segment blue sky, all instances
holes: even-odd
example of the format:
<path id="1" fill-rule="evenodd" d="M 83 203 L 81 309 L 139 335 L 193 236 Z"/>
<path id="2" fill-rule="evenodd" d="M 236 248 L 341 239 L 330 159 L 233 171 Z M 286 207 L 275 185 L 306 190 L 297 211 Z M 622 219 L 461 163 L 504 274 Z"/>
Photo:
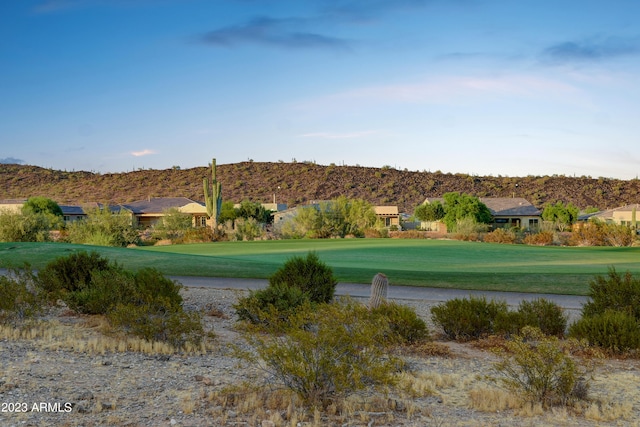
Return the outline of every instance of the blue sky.
<path id="1" fill-rule="evenodd" d="M 213 156 L 219 164 L 246 161 L 314 161 L 320 164 L 342 164 L 498 176 L 554 175 L 636 178 L 640 172 L 640 3 L 636 0 L 537 0 L 52 0 L 14 0 L 0 2 L 0 162 L 15 162 L 65 170 L 121 172 L 137 169 L 206 166 Z"/>

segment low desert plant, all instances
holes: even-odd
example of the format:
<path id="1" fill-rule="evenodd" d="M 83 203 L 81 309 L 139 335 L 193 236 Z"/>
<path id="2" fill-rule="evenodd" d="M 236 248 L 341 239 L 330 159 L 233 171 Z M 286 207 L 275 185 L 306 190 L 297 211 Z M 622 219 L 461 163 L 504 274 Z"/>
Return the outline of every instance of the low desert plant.
<path id="1" fill-rule="evenodd" d="M 485 234 L 483 240 L 488 243 L 496 243 L 511 244 L 516 243 L 517 237 L 515 230 L 502 228 L 498 228 L 491 232 Z"/>
<path id="2" fill-rule="evenodd" d="M 339 302 L 318 305 L 314 310 L 308 301 L 285 323 L 281 323 L 282 329 L 274 336 L 257 333 L 250 328 L 245 333 L 245 337 L 256 352 L 242 352 L 243 357 L 257 364 L 268 373 L 273 380 L 296 393 L 303 402 L 309 406 L 326 407 L 335 398 L 372 386 L 392 383 L 400 362 L 385 352 L 385 337 L 390 333 L 389 326 L 382 316 L 375 316 L 364 306 L 347 299 Z M 279 322 L 275 318 L 271 323 Z"/>
<path id="3" fill-rule="evenodd" d="M 110 270 L 95 270 L 90 274 L 90 279 L 85 282 L 80 283 L 78 289 L 73 291 L 64 293 L 62 296 L 63 301 L 74 311 L 85 314 L 104 314 L 109 312 L 117 305 L 129 301 L 136 293 L 135 281 L 132 273 L 122 270 L 112 269 Z"/>
<path id="4" fill-rule="evenodd" d="M 609 310 L 625 312 L 640 321 L 640 278 L 636 278 L 628 270 L 624 275 L 620 275 L 613 267 L 609 269 L 607 277 L 598 275 L 590 282 L 589 300 L 584 306 L 582 311 L 584 318 L 598 314 L 602 314 Z"/>
<path id="5" fill-rule="evenodd" d="M 520 335 L 516 335 L 510 340 L 506 342 L 507 352 L 502 354 L 503 360 L 495 365 L 496 371 L 501 375 L 500 379 L 507 389 L 520 395 L 523 399 L 546 406 L 557 405 L 566 405 L 579 396 L 586 397 L 586 390 L 589 385 L 579 378 L 584 373 L 569 355 L 565 353 L 557 337 L 545 336 L 538 328 L 525 327 Z"/>
<path id="6" fill-rule="evenodd" d="M 274 309 L 278 314 L 279 320 L 284 320 L 306 301 L 309 299 L 300 288 L 294 287 L 290 287 L 280 284 L 276 284 L 260 290 L 250 291 L 248 296 L 240 298 L 234 306 L 239 320 L 246 320 L 255 324 L 267 322 L 273 318 L 267 314 Z"/>
<path id="7" fill-rule="evenodd" d="M 147 340 L 168 342 L 175 347 L 182 347 L 187 343 L 199 346 L 203 336 L 200 314 L 184 312 L 182 304 L 183 300 L 180 294 L 181 285 L 166 277 L 156 269 L 146 268 L 133 272 L 126 270 L 95 253 L 78 252 L 66 257 L 58 258 L 43 269 L 38 276 L 38 283 L 52 300 L 58 296 L 73 310 L 85 314 L 105 314 L 114 327 Z"/>
<path id="8" fill-rule="evenodd" d="M 610 351 L 614 353 L 623 353 L 632 350 L 640 349 L 640 326 L 636 318 L 626 312 L 609 310 L 601 314 L 596 314 L 583 317 L 569 327 L 569 336 L 579 339 L 585 339 L 591 344 Z"/>
<path id="9" fill-rule="evenodd" d="M 529 234 L 524 237 L 523 242 L 528 245 L 547 246 L 553 245 L 554 241 L 554 233 L 551 231 L 541 231 L 537 233 Z"/>
<path id="10" fill-rule="evenodd" d="M 311 252 L 305 257 L 292 257 L 277 271 L 269 279 L 269 285 L 264 289 L 252 292 L 246 297 L 240 298 L 234 307 L 240 320 L 249 320 L 254 323 L 263 323 L 269 321 L 270 317 L 263 315 L 273 310 L 277 310 L 279 318 L 285 318 L 300 305 L 307 301 L 312 304 L 327 303 L 332 300 L 337 282 L 330 267 L 320 261 L 315 253 Z"/>
<path id="11" fill-rule="evenodd" d="M 120 304 L 107 314 L 108 319 L 113 326 L 130 334 L 144 339 L 151 342 L 156 341 L 166 342 L 176 348 L 181 348 L 188 344 L 198 347 L 204 336 L 201 316 L 199 312 L 185 312 L 182 308 L 170 310 L 165 308 L 172 304 L 165 299 L 165 303 L 147 304 L 140 305 L 132 304 Z"/>
<path id="12" fill-rule="evenodd" d="M 430 340 L 430 335 L 426 323 L 419 317 L 414 309 L 394 302 L 386 302 L 371 310 L 374 316 L 380 316 L 389 324 L 389 336 L 388 338 L 390 342 L 397 342 L 401 344 L 413 344 L 425 341 Z"/>
<path id="13" fill-rule="evenodd" d="M 286 261 L 284 265 L 269 278 L 269 285 L 273 285 L 280 284 L 289 287 L 295 287 L 301 289 L 304 293 L 308 295 L 309 300 L 313 302 L 324 303 L 330 302 L 333 298 L 337 281 L 333 274 L 333 270 L 320 260 L 317 254 L 313 252 L 309 252 L 306 257 L 293 257 Z"/>
<path id="14" fill-rule="evenodd" d="M 628 225 L 609 224 L 597 221 L 593 221 L 576 228 L 571 234 L 569 244 L 576 246 L 614 246 L 618 247 L 625 246 L 632 246 L 634 239 L 634 234 L 632 229 Z"/>
<path id="15" fill-rule="evenodd" d="M 35 276 L 27 265 L 24 269 L 10 269 L 7 275 L 0 275 L 0 323 L 16 326 L 25 320 L 33 318 L 42 311 L 43 307 L 40 288 L 35 284 Z"/>
<path id="16" fill-rule="evenodd" d="M 552 301 L 543 298 L 540 298 L 530 301 L 523 300 L 520 304 L 517 311 L 519 318 L 520 327 L 529 326 L 535 327 L 541 330 L 546 335 L 551 335 L 560 337 L 564 336 L 567 326 L 567 317 L 560 306 Z"/>
<path id="17" fill-rule="evenodd" d="M 77 291 L 91 281 L 92 272 L 99 271 L 116 270 L 120 268 L 115 264 L 112 264 L 108 259 L 95 252 L 79 251 L 63 257 L 59 257 L 47 264 L 44 269 L 40 270 L 37 276 L 39 285 L 50 297 L 53 301 L 61 297 L 64 293 Z"/>
<path id="18" fill-rule="evenodd" d="M 444 333 L 448 338 L 460 341 L 467 341 L 491 334 L 496 331 L 496 322 L 508 315 L 508 310 L 506 302 L 488 301 L 483 297 L 472 297 L 466 298 L 456 298 L 434 306 L 431 310 L 433 323 L 441 327 Z"/>

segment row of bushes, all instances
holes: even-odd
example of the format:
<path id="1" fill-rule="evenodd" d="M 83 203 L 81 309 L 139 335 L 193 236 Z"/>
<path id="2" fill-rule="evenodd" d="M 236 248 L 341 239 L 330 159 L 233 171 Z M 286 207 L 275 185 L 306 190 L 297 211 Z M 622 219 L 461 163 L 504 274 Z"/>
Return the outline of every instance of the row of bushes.
<path id="1" fill-rule="evenodd" d="M 199 312 L 184 312 L 180 293 L 181 285 L 165 277 L 155 269 L 145 268 L 135 272 L 128 271 L 96 253 L 80 251 L 54 260 L 36 274 L 27 269 L 15 270 L 8 276 L 0 276 L 0 315 L 2 321 L 16 325 L 26 319 L 34 317 L 47 305 L 52 306 L 62 301 L 71 309 L 79 313 L 95 315 L 105 315 L 113 327 L 150 341 L 164 341 L 178 348 L 188 343 L 199 346 L 204 334 Z"/>
<path id="2" fill-rule="evenodd" d="M 454 239 L 469 241 L 481 241 L 489 243 L 518 244 L 545 246 L 553 245 L 574 246 L 632 246 L 636 240 L 634 230 L 627 226 L 597 222 L 589 222 L 571 232 L 560 232 L 543 229 L 533 233 L 524 232 L 516 228 L 499 228 L 489 232 L 473 229 L 467 232 L 458 231 L 451 235 Z"/>
<path id="3" fill-rule="evenodd" d="M 522 301 L 517 311 L 509 311 L 505 301 L 487 301 L 483 296 L 449 300 L 432 308 L 432 319 L 443 331 L 448 338 L 460 341 L 467 341 L 495 334 L 506 336 L 516 334 L 526 326 L 536 327 L 548 336 L 563 337 L 567 331 L 569 337 L 587 340 L 590 344 L 614 353 L 620 353 L 640 350 L 640 279 L 634 277 L 628 272 L 622 276 L 611 268 L 607 277 L 598 276 L 590 283 L 589 301 L 584 305 L 581 318 L 567 328 L 567 319 L 561 308 L 554 303 L 544 299 L 539 299 L 532 301 Z"/>
<path id="4" fill-rule="evenodd" d="M 483 296 L 449 300 L 432 308 L 432 319 L 436 325 L 440 326 L 448 338 L 459 341 L 466 341 L 496 334 L 508 336 L 519 333 L 522 328 L 526 326 L 539 328 L 545 335 L 560 337 L 564 336 L 567 324 L 567 318 L 560 306 L 543 298 L 530 301 L 522 301 L 516 311 L 510 311 L 505 301 L 488 301 Z"/>

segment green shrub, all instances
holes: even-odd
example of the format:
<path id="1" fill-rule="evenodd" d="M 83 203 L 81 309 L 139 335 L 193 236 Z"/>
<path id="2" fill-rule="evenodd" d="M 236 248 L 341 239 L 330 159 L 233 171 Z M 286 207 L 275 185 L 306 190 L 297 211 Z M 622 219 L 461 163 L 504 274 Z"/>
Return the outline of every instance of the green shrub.
<path id="1" fill-rule="evenodd" d="M 587 317 L 599 314 L 604 314 L 607 310 L 621 311 L 633 316 L 636 320 L 640 320 L 640 279 L 633 277 L 629 271 L 623 276 L 617 273 L 614 268 L 609 268 L 608 277 L 598 276 L 590 283 L 589 300 L 583 307 L 583 316 Z"/>
<path id="2" fill-rule="evenodd" d="M 233 306 L 239 319 L 249 321 L 255 324 L 264 323 L 271 317 L 267 315 L 272 311 L 279 313 L 279 319 L 284 320 L 300 306 L 306 302 L 308 298 L 301 289 L 294 287 L 290 287 L 279 284 L 275 284 L 259 290 L 250 292 L 248 296 L 238 299 L 237 303 Z"/>
<path id="3" fill-rule="evenodd" d="M 165 277 L 158 270 L 151 268 L 145 268 L 134 273 L 120 269 L 113 268 L 108 270 L 92 270 L 89 281 L 83 282 L 77 290 L 65 293 L 62 298 L 72 310 L 87 314 L 105 314 L 112 311 L 118 304 L 144 306 L 148 306 L 153 310 L 162 310 L 168 312 L 176 312 L 181 310 L 182 298 L 179 292 L 181 287 L 172 280 Z"/>
<path id="4" fill-rule="evenodd" d="M 538 328 L 524 327 L 521 335 L 515 336 L 505 344 L 508 353 L 502 353 L 503 360 L 495 365 L 497 372 L 501 374 L 502 383 L 510 390 L 521 395 L 524 399 L 542 404 L 546 406 L 561 404 L 566 405 L 579 396 L 584 397 L 587 384 L 578 380 L 583 372 L 561 346 L 557 337 L 545 336 Z"/>
<path id="5" fill-rule="evenodd" d="M 176 347 L 182 347 L 185 343 L 200 344 L 203 335 L 200 313 L 188 313 L 183 310 L 182 304 L 183 300 L 180 294 L 181 285 L 166 277 L 156 269 L 144 268 L 136 272 L 127 271 L 96 253 L 79 252 L 66 257 L 56 259 L 42 270 L 38 276 L 38 283 L 50 297 L 59 296 L 72 309 L 78 312 L 88 314 L 105 314 L 112 325 L 134 335 L 149 340 L 159 340 L 168 342 Z"/>
<path id="6" fill-rule="evenodd" d="M 523 327 L 530 326 L 538 328 L 548 335 L 563 336 L 566 328 L 567 320 L 561 307 L 550 301 L 543 299 L 539 299 L 532 301 L 522 301 L 517 311 L 510 311 L 505 302 L 488 301 L 484 298 L 476 298 L 472 297 L 468 299 L 456 299 L 448 301 L 432 308 L 432 320 L 441 327 L 447 337 L 460 341 L 475 339 L 491 334 L 500 334 L 508 336 L 519 333 Z"/>
<path id="7" fill-rule="evenodd" d="M 392 342 L 396 341 L 402 344 L 410 344 L 431 339 L 426 323 L 417 315 L 414 309 L 394 302 L 386 302 L 373 309 L 372 312 L 374 316 L 382 316 L 389 324 L 390 336 L 387 338 Z"/>
<path id="8" fill-rule="evenodd" d="M 559 337 L 564 336 L 567 326 L 567 317 L 560 306 L 553 302 L 543 298 L 539 298 L 532 301 L 523 300 L 520 304 L 517 312 L 520 318 L 520 322 L 522 326 L 530 326 L 538 328 L 546 335 L 551 335 Z"/>
<path id="9" fill-rule="evenodd" d="M 292 257 L 277 271 L 269 278 L 269 286 L 277 284 L 300 289 L 306 294 L 311 302 L 324 303 L 330 302 L 333 298 L 337 281 L 333 274 L 332 269 L 322 262 L 320 260 L 317 254 L 313 252 L 309 252 L 306 257 Z"/>
<path id="10" fill-rule="evenodd" d="M 616 353 L 623 353 L 630 350 L 640 349 L 640 327 L 637 320 L 633 316 L 626 312 L 609 310 L 600 314 L 596 314 L 582 318 L 570 326 L 569 331 L 569 336 L 579 339 L 585 339 L 591 344 Z"/>
<path id="11" fill-rule="evenodd" d="M 31 319 L 42 311 L 42 305 L 40 292 L 35 283 L 35 277 L 28 266 L 24 270 L 10 269 L 7 276 L 0 275 L 0 323 L 9 324 L 15 326 L 27 319 Z"/>
<path id="12" fill-rule="evenodd" d="M 328 304 L 320 304 L 314 309 L 308 301 L 292 316 L 277 336 L 269 336 L 249 330 L 245 332 L 245 337 L 256 352 L 243 352 L 242 356 L 251 361 L 270 374 L 269 379 L 293 391 L 309 406 L 322 407 L 327 405 L 335 398 L 372 386 L 390 384 L 394 381 L 393 375 L 400 365 L 400 361 L 386 354 L 384 338 L 390 333 L 388 325 L 382 316 L 375 316 L 363 305 L 347 300 Z"/>
<path id="13" fill-rule="evenodd" d="M 172 280 L 166 277 L 159 271 L 153 268 L 143 268 L 134 273 L 135 290 L 136 290 L 135 298 L 131 298 L 132 302 L 139 304 L 149 304 L 161 307 L 167 310 L 174 311 L 181 308 L 183 301 L 180 291 L 183 286 Z"/>
<path id="14" fill-rule="evenodd" d="M 108 259 L 103 257 L 94 251 L 88 253 L 84 251 L 79 251 L 64 257 L 59 257 L 47 264 L 44 269 L 40 270 L 38 274 L 38 282 L 41 288 L 55 300 L 66 292 L 73 292 L 82 288 L 91 281 L 92 272 L 97 271 L 106 271 L 114 269 L 119 269 L 116 264 L 112 264 Z"/>
<path id="15" fill-rule="evenodd" d="M 246 297 L 240 298 L 234 307 L 240 320 L 248 320 L 254 323 L 263 323 L 268 322 L 269 316 L 265 318 L 264 314 L 274 310 L 279 313 L 278 317 L 282 320 L 287 318 L 290 313 L 305 302 L 310 302 L 311 304 L 326 303 L 332 300 L 337 282 L 330 267 L 320 261 L 315 253 L 310 252 L 306 257 L 294 257 L 290 259 L 275 273 L 270 277 L 268 288 L 252 292 Z"/>
<path id="16" fill-rule="evenodd" d="M 496 332 L 496 322 L 507 316 L 508 310 L 506 302 L 487 301 L 484 297 L 475 297 L 471 296 L 470 298 L 457 299 L 453 299 L 437 305 L 431 309 L 432 319 L 436 325 L 440 326 L 447 337 L 459 341 L 466 341 L 479 338 Z"/>
<path id="17" fill-rule="evenodd" d="M 134 277 L 132 273 L 118 269 L 111 269 L 107 270 L 93 270 L 88 280 L 80 283 L 76 290 L 69 292 L 65 292 L 62 296 L 63 301 L 73 310 L 80 313 L 89 314 L 105 314 L 112 310 L 119 304 L 128 302 L 137 295 Z"/>

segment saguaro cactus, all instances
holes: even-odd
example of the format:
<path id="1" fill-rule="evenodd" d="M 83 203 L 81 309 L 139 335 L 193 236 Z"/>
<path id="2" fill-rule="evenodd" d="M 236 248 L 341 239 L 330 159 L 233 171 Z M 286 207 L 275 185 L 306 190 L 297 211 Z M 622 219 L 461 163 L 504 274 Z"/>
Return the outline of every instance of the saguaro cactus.
<path id="1" fill-rule="evenodd" d="M 212 221 L 211 225 L 214 232 L 217 230 L 218 223 L 222 202 L 221 187 L 221 183 L 217 181 L 216 160 L 214 157 L 211 164 L 212 172 L 212 179 L 210 184 L 209 180 L 206 176 L 203 180 L 204 194 L 205 204 L 208 216 L 210 217 Z"/>
<path id="2" fill-rule="evenodd" d="M 386 276 L 382 273 L 377 273 L 374 277 L 372 281 L 370 298 L 369 303 L 369 308 L 372 309 L 376 308 L 382 304 L 386 300 L 387 296 L 388 286 L 388 280 Z"/>

